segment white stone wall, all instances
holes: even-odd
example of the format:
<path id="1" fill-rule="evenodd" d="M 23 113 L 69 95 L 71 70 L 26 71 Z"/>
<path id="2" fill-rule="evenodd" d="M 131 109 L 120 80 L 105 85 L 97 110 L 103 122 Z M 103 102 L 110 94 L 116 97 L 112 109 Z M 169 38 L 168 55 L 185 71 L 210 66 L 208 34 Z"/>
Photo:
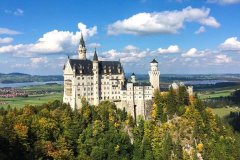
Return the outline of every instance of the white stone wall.
<path id="1" fill-rule="evenodd" d="M 146 108 L 150 107 L 148 102 L 152 101 L 152 97 L 154 89 L 159 86 L 159 77 L 160 73 L 156 67 L 154 65 L 149 73 L 150 77 L 150 81 L 152 86 L 136 86 L 137 83 L 131 83 L 127 83 L 125 90 L 124 87 L 124 82 L 125 78 L 124 73 L 118 74 L 104 74 L 104 73 L 100 75 L 98 72 L 98 67 L 97 63 L 93 63 L 93 75 L 86 75 L 82 74 L 78 75 L 75 75 L 75 70 L 71 68 L 69 61 L 68 61 L 64 70 L 64 90 L 63 103 L 69 103 L 73 109 L 81 108 L 81 101 L 83 97 L 92 105 L 98 105 L 98 103 L 102 101 L 109 100 L 115 103 L 117 107 L 122 109 L 125 108 L 128 113 L 134 116 L 134 105 L 136 106 L 135 110 L 137 118 L 140 114 L 146 119 Z M 133 81 L 135 82 L 135 76 Z"/>

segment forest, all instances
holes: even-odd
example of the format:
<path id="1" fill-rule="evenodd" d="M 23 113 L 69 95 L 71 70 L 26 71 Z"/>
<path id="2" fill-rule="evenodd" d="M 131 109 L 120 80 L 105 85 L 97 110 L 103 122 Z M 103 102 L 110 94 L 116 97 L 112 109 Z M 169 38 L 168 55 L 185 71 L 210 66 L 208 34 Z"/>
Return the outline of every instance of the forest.
<path id="1" fill-rule="evenodd" d="M 10 108 L 0 109 L 0 159 L 42 159 L 73 160 L 77 159 L 84 160 L 116 160 L 120 159 L 127 160 L 165 160 L 170 159 L 174 160 L 185 159 L 191 159 L 195 160 L 200 159 L 219 159 L 223 160 L 228 159 L 240 159 L 240 135 L 227 123 L 212 113 L 211 109 L 196 96 L 189 96 L 185 87 L 181 86 L 177 91 L 171 88 L 167 93 L 162 93 L 157 90 L 154 94 L 154 102 L 151 113 L 151 118 L 145 121 L 142 117 L 138 117 L 136 121 L 124 110 L 117 109 L 115 105 L 108 101 L 101 102 L 98 106 L 92 106 L 87 103 L 85 99 L 82 99 L 82 108 L 73 111 L 70 106 L 59 101 L 36 106 L 32 106 L 28 105 L 19 109 Z"/>

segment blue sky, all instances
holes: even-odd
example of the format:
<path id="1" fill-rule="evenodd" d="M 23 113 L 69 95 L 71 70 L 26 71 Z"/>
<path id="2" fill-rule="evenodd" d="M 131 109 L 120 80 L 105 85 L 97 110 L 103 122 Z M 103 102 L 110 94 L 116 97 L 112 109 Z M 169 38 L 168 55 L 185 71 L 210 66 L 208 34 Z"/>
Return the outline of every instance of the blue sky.
<path id="1" fill-rule="evenodd" d="M 88 51 L 87 56 L 91 60 L 94 48 L 97 47 L 97 51 L 101 60 L 120 60 L 123 64 L 126 72 L 146 73 L 149 69 L 149 63 L 154 57 L 158 60 L 161 73 L 170 74 L 190 74 L 213 73 L 240 73 L 240 23 L 239 19 L 240 15 L 240 0 L 139 0 L 90 0 L 86 1 L 80 0 L 37 0 L 33 1 L 25 0 L 1 0 L 0 11 L 0 73 L 19 72 L 45 75 L 62 74 L 62 66 L 66 62 L 67 54 L 76 59 L 78 41 L 82 32 L 86 41 Z"/>

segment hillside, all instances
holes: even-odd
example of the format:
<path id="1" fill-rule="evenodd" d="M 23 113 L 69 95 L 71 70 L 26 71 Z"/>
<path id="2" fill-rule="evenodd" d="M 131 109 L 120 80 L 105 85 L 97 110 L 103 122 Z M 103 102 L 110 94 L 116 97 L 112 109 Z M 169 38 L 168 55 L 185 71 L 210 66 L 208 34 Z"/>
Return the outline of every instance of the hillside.
<path id="1" fill-rule="evenodd" d="M 57 75 L 50 75 L 46 76 L 36 75 L 32 75 L 21 73 L 14 73 L 4 74 L 0 73 L 0 83 L 16 83 L 33 82 L 38 82 L 55 81 L 63 81 L 63 76 Z"/>
<path id="2" fill-rule="evenodd" d="M 186 159 L 240 159 L 240 146 L 239 142 L 240 138 L 239 134 L 233 132 L 230 126 L 224 123 L 208 108 L 197 98 L 188 96 L 185 87 L 180 87 L 177 91 L 172 90 L 162 95 L 158 90 L 155 94 L 154 104 L 151 109 L 151 118 L 148 120 L 144 120 L 139 116 L 136 124 L 131 116 L 127 114 L 124 110 L 117 109 L 113 103 L 106 101 L 101 103 L 97 106 L 90 106 L 83 98 L 82 103 L 83 105 L 81 109 L 73 111 L 69 106 L 58 101 L 37 106 L 27 106 L 18 110 L 14 109 L 0 110 L 0 159 L 82 159 L 107 160 L 124 159 L 135 160 L 144 159 L 148 160 L 153 159 L 160 160 L 175 159 L 173 160 Z"/>

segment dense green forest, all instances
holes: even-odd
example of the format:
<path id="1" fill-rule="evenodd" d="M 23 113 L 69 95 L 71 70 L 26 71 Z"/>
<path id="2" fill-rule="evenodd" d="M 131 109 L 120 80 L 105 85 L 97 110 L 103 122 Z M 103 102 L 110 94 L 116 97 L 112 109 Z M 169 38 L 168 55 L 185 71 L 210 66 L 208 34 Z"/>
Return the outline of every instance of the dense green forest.
<path id="1" fill-rule="evenodd" d="M 238 133 L 233 131 L 232 127 L 225 123 L 219 118 L 211 113 L 211 109 L 205 106 L 204 103 L 195 97 L 189 97 L 185 87 L 181 87 L 177 90 L 170 89 L 169 92 L 162 94 L 158 91 L 155 92 L 154 104 L 152 106 L 151 119 L 144 121 L 142 117 L 138 117 L 137 122 L 123 110 L 117 109 L 113 103 L 107 101 L 103 102 L 97 106 L 91 106 L 83 99 L 81 109 L 72 111 L 69 106 L 58 101 L 37 106 L 26 106 L 20 109 L 15 109 L 9 108 L 0 110 L 0 159 L 60 159 L 103 160 L 107 159 L 111 160 L 118 159 L 129 160 L 127 159 L 137 160 L 146 159 L 144 160 L 191 159 L 219 159 L 223 160 L 228 159 L 240 159 L 240 137 Z"/>

